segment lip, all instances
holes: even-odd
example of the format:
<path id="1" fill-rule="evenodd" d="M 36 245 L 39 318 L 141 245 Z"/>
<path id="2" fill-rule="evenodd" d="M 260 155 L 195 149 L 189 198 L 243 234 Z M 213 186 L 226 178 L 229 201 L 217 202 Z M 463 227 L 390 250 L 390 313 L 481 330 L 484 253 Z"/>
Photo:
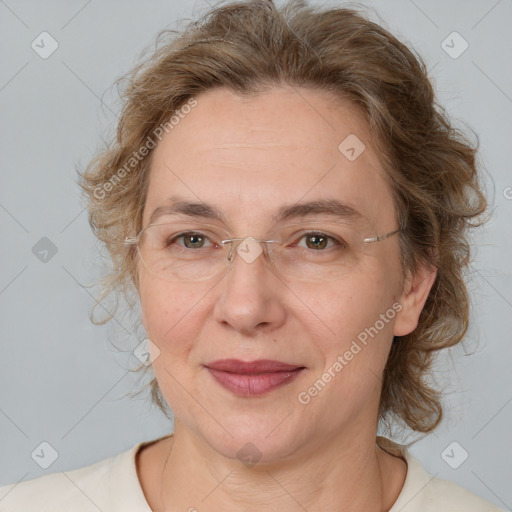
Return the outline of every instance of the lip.
<path id="1" fill-rule="evenodd" d="M 237 395 L 242 396 L 257 396 L 265 394 L 289 383 L 295 379 L 306 367 L 273 360 L 244 361 L 233 359 L 224 359 L 212 362 L 205 365 L 209 372 L 216 381 L 225 388 Z"/>
<path id="2" fill-rule="evenodd" d="M 303 368 L 302 366 L 294 364 L 285 363 L 280 361 L 267 359 L 263 360 L 248 361 L 244 361 L 236 359 L 220 359 L 206 364 L 205 366 L 211 369 L 234 373 L 247 374 L 262 373 L 279 372 L 296 370 L 298 368 Z"/>

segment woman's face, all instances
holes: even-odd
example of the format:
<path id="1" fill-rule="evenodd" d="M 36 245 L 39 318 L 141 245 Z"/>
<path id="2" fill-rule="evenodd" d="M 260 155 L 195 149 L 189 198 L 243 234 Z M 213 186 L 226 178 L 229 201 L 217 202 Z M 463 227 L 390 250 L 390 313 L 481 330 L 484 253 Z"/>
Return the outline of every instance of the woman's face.
<path id="1" fill-rule="evenodd" d="M 375 433 L 382 375 L 394 334 L 402 335 L 412 331 L 423 304 L 410 305 L 400 263 L 398 236 L 370 245 L 356 266 L 339 280 L 308 281 L 282 278 L 265 266 L 263 254 L 250 263 L 236 255 L 231 270 L 222 277 L 196 282 L 162 280 L 139 264 L 143 322 L 149 339 L 161 351 L 152 363 L 159 385 L 178 422 L 223 455 L 234 459 L 240 450 L 253 450 L 261 462 L 283 458 L 301 448 L 313 449 L 336 435 L 350 435 L 352 440 Z M 391 192 L 383 177 L 378 156 L 371 148 L 366 124 L 348 104 L 341 103 L 326 93 L 299 88 L 281 87 L 244 99 L 225 89 L 212 90 L 196 97 L 197 105 L 164 136 L 154 152 L 143 222 L 146 227 L 155 208 L 172 205 L 171 196 L 190 203 L 206 203 L 222 213 L 225 223 L 213 218 L 183 217 L 190 223 L 223 226 L 234 237 L 250 236 L 266 241 L 272 225 L 271 217 L 284 206 L 321 200 L 336 200 L 357 210 L 362 218 L 339 218 L 357 228 L 372 224 L 379 235 L 398 228 Z M 226 358 L 244 361 L 275 360 L 303 368 L 278 387 L 258 394 L 239 393 L 220 384 L 207 364 Z M 333 217 L 318 213 L 295 221 L 333 221 Z M 239 377 L 239 381 L 254 379 L 254 390 L 261 382 L 261 377 Z M 257 448 L 247 448 L 249 441 Z"/>

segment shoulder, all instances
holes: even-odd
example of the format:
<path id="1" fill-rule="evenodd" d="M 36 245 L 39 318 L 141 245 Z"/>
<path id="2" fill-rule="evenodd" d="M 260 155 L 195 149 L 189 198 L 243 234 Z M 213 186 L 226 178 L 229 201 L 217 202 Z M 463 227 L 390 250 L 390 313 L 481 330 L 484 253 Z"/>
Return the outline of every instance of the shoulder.
<path id="1" fill-rule="evenodd" d="M 440 511 L 465 512 L 503 512 L 499 508 L 479 496 L 460 486 L 450 481 L 429 475 L 430 480 L 425 489 L 423 500 L 428 503 L 432 510 Z"/>
<path id="2" fill-rule="evenodd" d="M 48 511 L 58 512 L 68 510 L 71 505 L 75 512 L 88 512 L 93 510 L 104 509 L 100 503 L 105 497 L 105 481 L 111 472 L 112 467 L 116 458 L 112 457 L 82 468 L 69 471 L 56 472 L 26 481 L 0 487 L 0 512 L 42 511 Z"/>
<path id="3" fill-rule="evenodd" d="M 418 460 L 413 457 L 406 446 L 394 442 L 379 435 L 377 444 L 390 453 L 400 456 L 406 460 L 408 468 L 406 478 L 401 492 L 389 512 L 503 512 L 501 509 L 459 485 L 449 481 L 430 474 L 425 470 Z"/>
<path id="4" fill-rule="evenodd" d="M 150 512 L 137 476 L 135 461 L 136 454 L 142 446 L 155 441 L 153 440 L 139 443 L 117 455 L 78 469 L 53 473 L 29 480 L 0 487 L 0 512 L 88 512 L 127 512 L 131 511 Z"/>

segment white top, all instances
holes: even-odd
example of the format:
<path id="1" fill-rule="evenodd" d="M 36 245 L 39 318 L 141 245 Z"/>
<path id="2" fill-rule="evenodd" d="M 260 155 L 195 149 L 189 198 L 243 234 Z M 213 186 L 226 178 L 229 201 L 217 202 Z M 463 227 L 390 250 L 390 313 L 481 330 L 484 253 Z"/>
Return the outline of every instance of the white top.
<path id="1" fill-rule="evenodd" d="M 88 466 L 69 471 L 53 473 L 15 484 L 0 487 L 0 512 L 152 512 L 146 500 L 137 475 L 136 468 L 135 455 L 141 447 L 168 436 L 166 435 L 151 441 L 141 442 L 126 451 Z M 404 485 L 396 501 L 389 512 L 504 512 L 466 489 L 449 481 L 432 476 L 426 472 L 417 460 L 411 456 L 406 447 L 378 435 L 378 444 L 388 452 L 400 456 L 406 460 L 408 468 Z"/>

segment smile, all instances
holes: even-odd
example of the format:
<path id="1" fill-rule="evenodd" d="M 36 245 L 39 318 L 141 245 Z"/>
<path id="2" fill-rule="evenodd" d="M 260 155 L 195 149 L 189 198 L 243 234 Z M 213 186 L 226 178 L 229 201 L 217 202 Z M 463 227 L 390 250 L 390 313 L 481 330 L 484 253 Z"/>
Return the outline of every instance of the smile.
<path id="1" fill-rule="evenodd" d="M 245 362 L 237 360 L 220 360 L 205 366 L 216 382 L 233 393 L 240 396 L 259 396 L 270 392 L 293 381 L 306 367 L 300 366 L 275 361 L 265 360 L 250 362 Z"/>

